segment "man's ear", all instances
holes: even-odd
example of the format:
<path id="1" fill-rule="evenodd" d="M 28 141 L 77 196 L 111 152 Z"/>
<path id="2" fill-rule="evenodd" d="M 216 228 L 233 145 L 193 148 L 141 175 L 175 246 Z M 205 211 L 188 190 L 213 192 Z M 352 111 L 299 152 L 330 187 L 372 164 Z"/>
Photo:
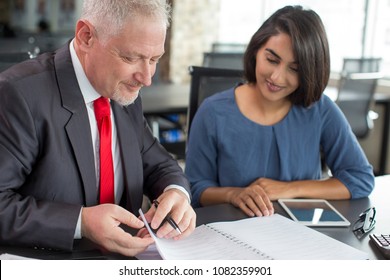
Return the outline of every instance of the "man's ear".
<path id="1" fill-rule="evenodd" d="M 89 22 L 85 20 L 79 20 L 76 25 L 75 39 L 77 44 L 81 50 L 86 51 L 92 47 L 97 37 L 96 36 L 96 30 L 93 25 Z"/>

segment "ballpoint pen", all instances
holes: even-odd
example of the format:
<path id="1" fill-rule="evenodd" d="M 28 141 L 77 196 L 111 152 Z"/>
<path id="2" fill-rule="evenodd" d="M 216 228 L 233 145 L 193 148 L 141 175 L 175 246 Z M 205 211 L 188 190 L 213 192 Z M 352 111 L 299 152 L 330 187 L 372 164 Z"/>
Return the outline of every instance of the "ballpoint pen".
<path id="1" fill-rule="evenodd" d="M 170 224 L 179 234 L 183 234 L 182 233 L 179 227 L 170 215 L 169 213 L 165 218 L 164 220 Z M 158 207 L 159 203 L 157 200 L 153 200 L 153 203 L 156 208 Z"/>

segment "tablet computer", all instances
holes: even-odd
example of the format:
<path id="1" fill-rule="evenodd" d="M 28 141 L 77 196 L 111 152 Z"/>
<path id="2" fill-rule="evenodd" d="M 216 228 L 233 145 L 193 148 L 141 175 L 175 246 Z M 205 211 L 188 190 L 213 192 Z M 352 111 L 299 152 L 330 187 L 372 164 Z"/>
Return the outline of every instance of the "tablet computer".
<path id="1" fill-rule="evenodd" d="M 279 199 L 278 202 L 293 220 L 307 226 L 313 226 L 311 227 L 322 226 L 342 226 L 340 227 L 350 226 L 350 222 L 330 204 L 327 200 L 319 199 Z"/>

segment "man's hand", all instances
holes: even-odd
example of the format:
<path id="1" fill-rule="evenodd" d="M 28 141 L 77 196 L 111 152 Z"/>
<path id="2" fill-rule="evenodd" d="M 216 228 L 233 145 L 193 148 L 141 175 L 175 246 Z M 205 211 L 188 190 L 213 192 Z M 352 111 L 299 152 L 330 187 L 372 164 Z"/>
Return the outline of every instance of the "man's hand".
<path id="1" fill-rule="evenodd" d="M 141 230 L 137 236 L 133 236 L 118 226 L 122 223 L 132 228 L 139 229 L 144 228 L 144 223 L 131 213 L 118 205 L 110 204 L 103 204 L 91 207 L 86 207 L 82 209 L 82 224 L 81 228 L 82 236 L 87 238 L 99 245 L 103 247 L 103 249 L 121 254 L 125 256 L 133 256 L 144 251 L 148 246 L 155 241 Z"/>
<path id="2" fill-rule="evenodd" d="M 196 220 L 196 215 L 186 196 L 182 191 L 175 189 L 171 189 L 164 192 L 157 200 L 159 203 L 158 209 L 153 205 L 145 215 L 145 218 L 150 222 L 153 229 L 159 228 L 156 235 L 159 237 L 179 239 L 183 238 L 191 234 L 195 228 Z M 164 218 L 169 214 L 179 227 L 182 233 L 181 235 L 167 222 L 163 223 Z"/>

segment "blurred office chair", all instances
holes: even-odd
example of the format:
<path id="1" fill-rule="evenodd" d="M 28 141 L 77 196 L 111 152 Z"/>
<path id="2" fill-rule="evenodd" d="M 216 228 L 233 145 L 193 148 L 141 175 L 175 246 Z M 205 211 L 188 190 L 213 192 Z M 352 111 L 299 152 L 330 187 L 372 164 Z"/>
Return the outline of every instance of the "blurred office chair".
<path id="1" fill-rule="evenodd" d="M 26 52 L 11 52 L 9 53 L 0 53 L 0 72 L 1 72 L 7 69 L 13 65 L 18 63 L 29 59 L 33 57 L 28 53 Z"/>
<path id="2" fill-rule="evenodd" d="M 199 106 L 200 106 L 204 99 L 216 93 L 233 87 L 239 83 L 244 82 L 243 75 L 243 70 L 233 69 L 224 69 L 205 67 L 193 66 L 189 66 L 189 72 L 191 76 L 190 89 L 190 97 L 188 110 L 187 117 L 187 137 L 188 137 L 190 129 L 191 124 L 195 114 Z"/>
<path id="3" fill-rule="evenodd" d="M 382 60 L 382 58 L 344 58 L 343 60 L 343 64 L 342 75 L 346 75 L 350 73 L 368 73 L 379 72 Z"/>
<path id="4" fill-rule="evenodd" d="M 226 52 L 235 53 L 233 52 L 240 53 L 244 53 L 246 49 L 247 45 L 246 44 L 234 43 L 228 43 L 216 42 L 212 44 L 212 52 Z"/>
<path id="5" fill-rule="evenodd" d="M 374 95 L 378 80 L 382 77 L 382 74 L 378 72 L 372 73 L 352 73 L 342 77 L 339 85 L 338 96 L 336 102 L 346 117 L 354 133 L 359 140 L 367 137 L 374 124 L 373 120 L 376 113 L 370 110 L 374 103 Z"/>
<path id="6" fill-rule="evenodd" d="M 203 55 L 203 62 L 202 66 L 207 67 L 215 68 L 232 69 L 237 69 L 242 70 L 243 68 L 243 61 L 244 53 L 242 52 L 205 52 Z"/>

